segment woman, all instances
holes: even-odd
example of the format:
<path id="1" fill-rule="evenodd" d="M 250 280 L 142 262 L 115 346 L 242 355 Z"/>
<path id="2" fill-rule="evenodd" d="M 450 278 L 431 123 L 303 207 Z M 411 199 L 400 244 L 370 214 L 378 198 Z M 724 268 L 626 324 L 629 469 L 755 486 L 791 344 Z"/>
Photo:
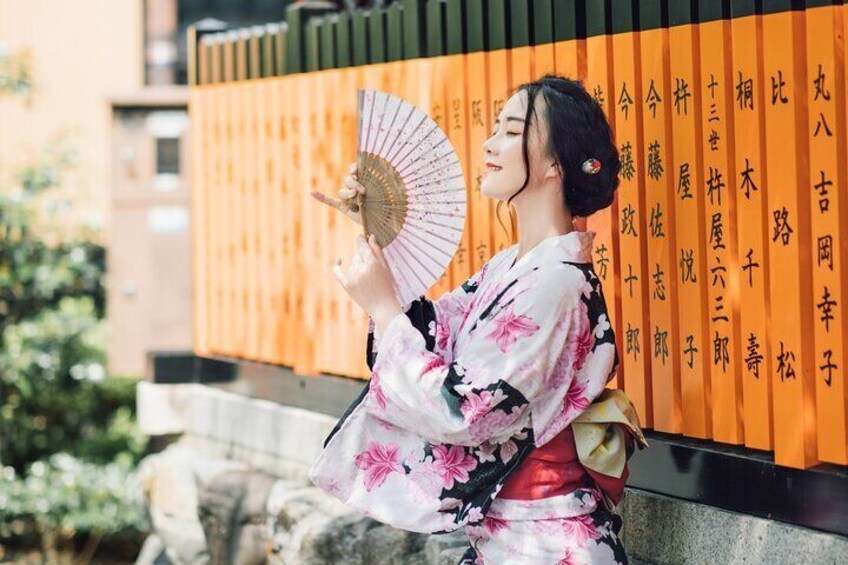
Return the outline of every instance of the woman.
<path id="1" fill-rule="evenodd" d="M 602 394 L 619 361 L 601 287 L 590 260 L 594 233 L 574 230 L 573 221 L 611 205 L 618 184 L 619 158 L 606 117 L 579 82 L 549 75 L 518 88 L 496 120 L 495 130 L 483 145 L 486 167 L 480 190 L 486 196 L 515 205 L 520 242 L 496 254 L 464 284 L 433 302 L 423 296 L 409 305 L 398 304 L 390 272 L 377 242 L 359 237 L 358 249 L 346 274 L 337 261 L 332 270 L 345 289 L 371 317 L 367 356 L 373 377 L 328 437 L 324 450 L 309 474 L 312 481 L 356 509 L 394 527 L 420 532 L 445 533 L 464 526 L 470 545 L 460 564 L 511 564 L 626 563 L 626 555 L 617 534 L 622 520 L 611 511 L 621 497 L 627 474 L 620 471 L 624 453 L 618 453 L 618 471 L 607 475 L 587 470 L 578 459 L 574 424 Z M 314 192 L 312 196 L 357 218 L 346 205 L 364 188 L 350 175 L 336 200 Z M 638 427 L 624 420 L 623 428 L 638 436 Z M 627 457 L 632 451 L 632 441 L 628 435 Z"/>

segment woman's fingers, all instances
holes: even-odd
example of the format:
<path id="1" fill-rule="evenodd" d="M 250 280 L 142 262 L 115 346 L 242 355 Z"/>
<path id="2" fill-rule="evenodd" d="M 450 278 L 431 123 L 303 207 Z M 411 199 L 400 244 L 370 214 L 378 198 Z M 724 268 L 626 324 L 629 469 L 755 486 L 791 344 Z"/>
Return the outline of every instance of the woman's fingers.
<path id="1" fill-rule="evenodd" d="M 344 178 L 344 182 L 347 188 L 351 189 L 354 193 L 360 193 L 364 194 L 365 191 L 364 187 L 354 178 L 349 176 Z"/>
<path id="2" fill-rule="evenodd" d="M 317 191 L 311 191 L 311 194 L 315 199 L 340 211 L 355 222 L 361 225 L 361 217 L 359 212 L 356 212 L 350 209 L 350 201 L 337 200 Z"/>

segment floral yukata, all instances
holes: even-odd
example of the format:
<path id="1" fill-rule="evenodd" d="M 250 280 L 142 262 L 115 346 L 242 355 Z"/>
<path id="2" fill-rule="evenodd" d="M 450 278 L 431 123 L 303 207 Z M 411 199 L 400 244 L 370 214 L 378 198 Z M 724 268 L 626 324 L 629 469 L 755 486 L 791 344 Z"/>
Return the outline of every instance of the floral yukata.
<path id="1" fill-rule="evenodd" d="M 506 478 L 534 451 L 564 431 L 604 390 L 619 360 L 600 284 L 591 264 L 592 232 L 574 231 L 544 239 L 515 263 L 518 245 L 502 250 L 461 286 L 433 301 L 422 296 L 391 320 L 380 336 L 371 323 L 367 354 L 372 373 L 369 383 L 336 425 L 310 472 L 310 480 L 351 507 L 385 524 L 415 532 L 444 533 L 464 527 L 470 543 L 461 565 L 627 563 L 617 532 L 621 519 L 604 508 L 600 491 L 589 485 L 568 493 L 530 501 L 497 498 Z"/>

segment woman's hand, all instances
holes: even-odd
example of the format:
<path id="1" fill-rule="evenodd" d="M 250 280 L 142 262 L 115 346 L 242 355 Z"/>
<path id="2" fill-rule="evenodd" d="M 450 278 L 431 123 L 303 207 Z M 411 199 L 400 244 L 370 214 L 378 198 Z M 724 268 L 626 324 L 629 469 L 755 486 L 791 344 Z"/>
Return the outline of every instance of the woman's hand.
<path id="1" fill-rule="evenodd" d="M 362 224 L 360 211 L 355 198 L 360 194 L 364 195 L 365 189 L 358 181 L 356 177 L 357 169 L 356 163 L 353 163 L 349 168 L 350 175 L 344 178 L 344 186 L 338 190 L 339 199 L 335 199 L 317 191 L 312 191 L 311 194 L 315 199 L 340 211 L 357 223 Z"/>
<path id="2" fill-rule="evenodd" d="M 365 310 L 373 320 L 381 333 L 393 318 L 402 311 L 396 295 L 391 271 L 374 236 L 367 240 L 360 234 L 357 238 L 357 251 L 353 256 L 346 274 L 342 271 L 340 258 L 333 266 L 333 272 L 345 290 L 357 304 Z"/>

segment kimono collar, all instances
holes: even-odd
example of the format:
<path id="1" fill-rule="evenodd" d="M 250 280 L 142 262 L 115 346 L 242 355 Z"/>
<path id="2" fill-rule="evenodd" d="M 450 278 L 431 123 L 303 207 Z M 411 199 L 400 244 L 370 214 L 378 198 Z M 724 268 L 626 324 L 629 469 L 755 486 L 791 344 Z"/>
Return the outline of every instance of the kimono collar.
<path id="1" fill-rule="evenodd" d="M 526 262 L 529 258 L 533 257 L 533 263 L 552 261 L 563 261 L 581 263 L 592 263 L 592 258 L 591 254 L 593 242 L 596 232 L 590 230 L 586 231 L 579 231 L 575 230 L 564 234 L 551 236 L 544 239 L 522 257 L 513 268 Z M 519 245 L 515 244 L 511 248 L 507 264 L 510 265 L 517 254 Z"/>

